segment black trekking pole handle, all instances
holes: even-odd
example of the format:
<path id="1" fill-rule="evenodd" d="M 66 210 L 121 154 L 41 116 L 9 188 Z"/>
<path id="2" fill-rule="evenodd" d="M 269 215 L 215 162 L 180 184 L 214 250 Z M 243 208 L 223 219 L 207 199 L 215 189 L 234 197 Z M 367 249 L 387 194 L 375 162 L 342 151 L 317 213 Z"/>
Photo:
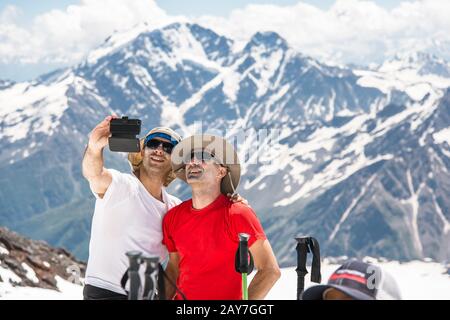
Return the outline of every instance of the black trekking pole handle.
<path id="1" fill-rule="evenodd" d="M 240 269 L 243 273 L 247 273 L 249 272 L 248 251 L 248 241 L 250 237 L 251 236 L 245 233 L 240 233 L 239 236 L 239 247 L 240 251 L 239 258 L 239 263 Z"/>
<path id="2" fill-rule="evenodd" d="M 308 247 L 307 237 L 300 238 L 295 238 L 297 241 L 296 252 L 297 250 L 297 266 L 296 270 L 297 274 L 297 300 L 301 300 L 301 297 L 304 290 L 305 284 L 305 277 L 308 273 L 306 266 L 307 254 L 309 250 Z"/>
<path id="3" fill-rule="evenodd" d="M 126 254 L 129 259 L 129 271 L 128 269 L 130 284 L 129 297 L 129 300 L 138 300 L 138 296 L 140 285 L 139 268 L 140 264 L 139 257 L 140 259 L 142 253 L 138 251 L 130 251 L 126 253 Z"/>
<path id="4" fill-rule="evenodd" d="M 239 236 L 239 269 L 242 275 L 242 278 L 243 300 L 248 300 L 247 276 L 250 270 L 249 269 L 249 262 L 248 241 L 251 235 L 244 233 L 240 233 Z"/>
<path id="5" fill-rule="evenodd" d="M 155 300 L 157 284 L 156 285 L 159 262 L 159 257 L 146 256 L 142 256 L 141 259 L 145 262 L 146 266 L 145 275 L 145 280 L 143 294 L 143 300 Z"/>
<path id="6" fill-rule="evenodd" d="M 297 266 L 296 270 L 297 274 L 297 300 L 302 300 L 302 295 L 304 291 L 305 285 L 305 278 L 308 273 L 306 266 L 307 260 L 307 254 L 311 252 L 313 256 L 312 260 L 311 271 L 311 282 L 320 283 L 321 281 L 321 275 L 320 248 L 319 243 L 316 238 L 310 237 L 300 237 L 296 238 L 297 243 L 296 249 L 297 253 Z"/>

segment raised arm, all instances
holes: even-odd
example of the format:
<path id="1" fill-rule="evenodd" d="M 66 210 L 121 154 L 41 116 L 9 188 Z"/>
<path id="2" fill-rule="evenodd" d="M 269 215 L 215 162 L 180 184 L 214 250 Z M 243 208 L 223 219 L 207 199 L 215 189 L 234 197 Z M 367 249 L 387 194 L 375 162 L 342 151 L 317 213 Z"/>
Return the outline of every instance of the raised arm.
<path id="1" fill-rule="evenodd" d="M 110 136 L 110 121 L 117 116 L 108 116 L 91 131 L 88 143 L 82 162 L 82 171 L 83 175 L 88 181 L 93 191 L 102 198 L 112 181 L 112 174 L 104 167 L 103 154 L 103 149 L 108 143 L 108 139 Z"/>

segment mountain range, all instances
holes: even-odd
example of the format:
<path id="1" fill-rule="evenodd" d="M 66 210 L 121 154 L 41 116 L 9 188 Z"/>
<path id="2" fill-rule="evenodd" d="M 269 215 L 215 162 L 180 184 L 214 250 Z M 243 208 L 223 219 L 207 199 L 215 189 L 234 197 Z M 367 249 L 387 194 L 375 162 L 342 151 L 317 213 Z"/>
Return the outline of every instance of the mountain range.
<path id="1" fill-rule="evenodd" d="M 332 66 L 294 50 L 284 39 L 274 32 L 258 32 L 243 46 L 199 24 L 177 23 L 153 30 L 144 24 L 128 31 L 115 33 L 77 65 L 49 73 L 29 82 L 0 82 L 0 224 L 31 237 L 70 249 L 78 258 L 86 259 L 92 214 L 95 200 L 81 174 L 81 161 L 90 130 L 107 115 L 113 113 L 141 118 L 143 125 L 142 135 L 156 125 L 170 126 L 184 136 L 194 133 L 200 124 L 203 131 L 221 132 L 230 140 L 243 132 L 247 134 L 245 142 L 237 145 L 243 164 L 239 191 L 249 202 L 259 216 L 281 265 L 295 265 L 295 235 L 312 235 L 318 239 L 324 254 L 330 256 L 378 256 L 403 260 L 430 258 L 447 262 L 450 257 L 450 93 L 450 64 L 440 57 L 420 52 L 400 54 L 378 66 L 364 67 Z M 124 155 L 105 151 L 106 167 L 130 171 Z M 184 200 L 189 197 L 189 189 L 179 180 L 168 189 Z M 278 133 L 275 137 L 254 134 L 262 129 Z"/>

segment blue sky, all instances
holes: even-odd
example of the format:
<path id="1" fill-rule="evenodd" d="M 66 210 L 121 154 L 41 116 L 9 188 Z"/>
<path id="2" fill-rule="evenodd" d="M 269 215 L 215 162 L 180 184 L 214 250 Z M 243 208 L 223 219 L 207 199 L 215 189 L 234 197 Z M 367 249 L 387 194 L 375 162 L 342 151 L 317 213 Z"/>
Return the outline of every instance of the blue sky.
<path id="1" fill-rule="evenodd" d="M 186 14 L 199 15 L 204 14 L 223 15 L 227 15 L 234 9 L 242 7 L 248 4 L 256 3 L 261 4 L 291 5 L 299 2 L 299 0 L 279 0 L 275 1 L 267 0 L 228 0 L 222 1 L 200 0 L 183 1 L 177 0 L 160 0 L 162 1 L 157 1 L 158 5 L 169 13 L 174 14 Z M 326 9 L 336 2 L 334 0 L 302 0 L 302 2 L 312 4 L 322 9 Z M 387 8 L 392 8 L 402 1 L 400 0 L 376 0 L 372 2 L 375 2 Z"/>
<path id="2" fill-rule="evenodd" d="M 200 0 L 156 0 L 156 6 L 153 0 L 84 0 L 83 5 L 80 0 L 0 0 L 0 79 L 27 80 L 60 67 L 74 65 L 117 30 L 127 30 L 142 22 L 148 22 L 157 27 L 183 19 L 205 26 L 240 43 L 245 43 L 255 32 L 268 30 L 276 32 L 286 39 L 291 47 L 309 56 L 331 63 L 350 63 L 361 64 L 378 63 L 398 52 L 424 50 L 441 42 L 442 48 L 436 48 L 450 57 L 450 20 L 448 16 L 450 1 L 446 0 L 280 0 L 226 0 L 222 1 Z M 246 7 L 250 4 L 271 4 L 271 7 L 261 6 Z M 315 6 L 318 10 L 306 5 L 296 5 L 300 2 Z M 74 10 L 66 10 L 69 5 L 75 5 Z M 402 4 L 401 10 L 390 10 Z"/>
<path id="3" fill-rule="evenodd" d="M 228 0 L 222 1 L 200 0 L 156 0 L 157 4 L 169 14 L 174 15 L 180 14 L 190 16 L 210 15 L 227 16 L 233 9 L 240 8 L 252 3 L 262 4 L 291 5 L 299 2 L 299 0 Z M 40 0 L 36 1 L 24 0 L 0 0 L 0 12 L 8 5 L 13 5 L 23 10 L 19 22 L 26 24 L 32 20 L 35 16 L 53 9 L 57 9 L 64 10 L 68 5 L 75 4 L 79 4 L 81 1 L 71 0 Z M 302 2 L 308 3 L 316 6 L 322 9 L 328 9 L 336 0 L 302 0 Z M 403 0 L 371 0 L 374 2 L 388 9 L 392 8 L 399 4 Z"/>
<path id="4" fill-rule="evenodd" d="M 7 5 L 13 5 L 17 7 L 22 11 L 19 17 L 18 22 L 25 25 L 32 21 L 33 18 L 38 15 L 46 12 L 53 9 L 64 9 L 69 5 L 79 3 L 79 1 L 67 0 L 40 0 L 36 1 L 22 0 L 16 0 L 12 1 L 8 0 L 0 0 L 0 13 Z"/>

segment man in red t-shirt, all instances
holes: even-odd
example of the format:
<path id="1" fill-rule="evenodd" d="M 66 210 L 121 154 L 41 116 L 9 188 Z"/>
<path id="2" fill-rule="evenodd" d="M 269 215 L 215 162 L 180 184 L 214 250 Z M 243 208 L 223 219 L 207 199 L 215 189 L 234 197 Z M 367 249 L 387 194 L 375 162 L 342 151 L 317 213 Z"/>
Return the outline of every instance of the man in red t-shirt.
<path id="1" fill-rule="evenodd" d="M 224 195 L 234 193 L 240 178 L 240 167 L 237 155 L 232 146 L 220 137 L 207 135 L 196 135 L 181 141 L 172 153 L 172 166 L 177 176 L 188 183 L 192 189 L 192 199 L 184 202 L 168 211 L 163 220 L 163 241 L 170 254 L 166 272 L 188 300 L 237 300 L 242 298 L 242 277 L 235 269 L 235 257 L 239 242 L 239 233 L 246 233 L 250 235 L 248 243 L 257 272 L 248 289 L 249 299 L 263 299 L 281 275 L 275 256 L 256 215 L 250 207 L 242 203 L 233 203 Z M 168 284 L 165 289 L 168 298 L 182 299 L 173 286 Z"/>

